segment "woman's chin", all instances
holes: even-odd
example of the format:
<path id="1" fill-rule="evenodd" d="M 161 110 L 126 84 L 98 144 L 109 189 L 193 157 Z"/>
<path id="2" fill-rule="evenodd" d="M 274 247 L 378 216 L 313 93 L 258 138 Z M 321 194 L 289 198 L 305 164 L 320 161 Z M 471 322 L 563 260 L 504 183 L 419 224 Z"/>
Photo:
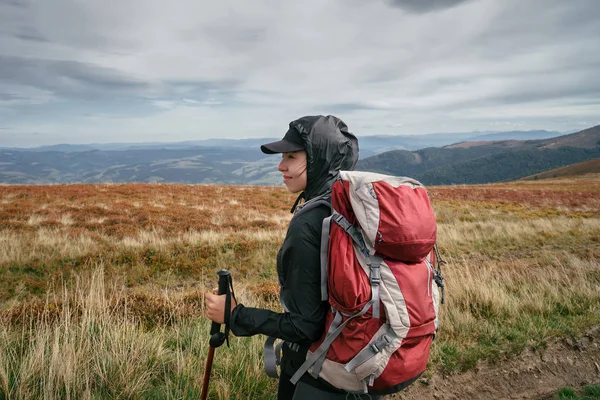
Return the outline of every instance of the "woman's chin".
<path id="1" fill-rule="evenodd" d="M 286 188 L 290 193 L 295 194 L 301 192 L 301 190 L 294 186 L 293 185 L 291 186 L 286 183 L 284 183 L 286 187 Z"/>

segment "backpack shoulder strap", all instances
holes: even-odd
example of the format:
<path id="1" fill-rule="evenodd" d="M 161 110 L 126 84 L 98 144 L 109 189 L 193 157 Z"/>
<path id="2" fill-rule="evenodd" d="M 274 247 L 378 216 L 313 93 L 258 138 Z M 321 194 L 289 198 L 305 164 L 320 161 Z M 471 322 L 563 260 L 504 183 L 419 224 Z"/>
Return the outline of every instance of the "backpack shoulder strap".
<path id="1" fill-rule="evenodd" d="M 328 251 L 330 227 L 332 217 L 331 215 L 324 219 L 322 223 L 320 254 L 321 280 L 321 301 L 328 301 L 327 276 L 327 269 Z M 311 200 L 299 206 L 298 207 L 296 213 L 293 218 L 320 206 L 325 206 L 332 210 L 331 203 L 329 197 L 322 196 Z"/>
<path id="2" fill-rule="evenodd" d="M 328 301 L 328 290 L 327 273 L 329 246 L 329 240 L 331 221 L 333 216 L 329 216 L 323 220 L 322 225 L 320 253 L 321 281 L 321 301 Z"/>
<path id="3" fill-rule="evenodd" d="M 302 214 L 320 206 L 328 206 L 331 210 L 331 203 L 329 199 L 325 197 L 319 197 L 310 200 L 307 202 L 297 206 L 296 211 L 293 218 L 294 218 Z"/>

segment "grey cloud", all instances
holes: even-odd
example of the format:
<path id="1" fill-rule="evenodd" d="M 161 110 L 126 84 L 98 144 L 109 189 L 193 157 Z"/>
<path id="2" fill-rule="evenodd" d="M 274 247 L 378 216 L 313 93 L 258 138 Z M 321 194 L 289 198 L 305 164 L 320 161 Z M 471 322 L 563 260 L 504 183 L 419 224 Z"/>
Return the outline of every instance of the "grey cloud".
<path id="1" fill-rule="evenodd" d="M 383 66 L 369 74 L 367 82 L 400 81 L 401 95 L 427 98 L 452 93 L 459 94 L 453 101 L 426 105 L 431 110 L 456 110 L 465 107 L 513 105 L 558 100 L 565 101 L 580 98 L 583 104 L 600 104 L 600 84 L 597 75 L 600 68 L 600 53 L 596 51 L 598 44 L 597 39 L 600 35 L 600 2 L 582 0 L 572 4 L 554 0 L 508 3 L 499 8 L 499 12 L 494 19 L 497 23 L 490 24 L 476 35 L 471 36 L 452 52 L 433 52 L 426 58 L 422 56 L 408 67 L 400 65 L 398 69 Z M 460 98 L 461 93 L 470 92 L 468 98 Z M 415 76 L 410 74 L 417 71 Z"/>
<path id="2" fill-rule="evenodd" d="M 22 0 L 0 0 L 0 5 L 5 5 L 20 8 L 27 8 L 27 6 L 26 1 Z"/>
<path id="3" fill-rule="evenodd" d="M 368 110 L 366 111 L 383 110 L 387 110 L 391 108 L 387 105 L 365 102 L 349 102 L 347 103 L 335 103 L 326 105 L 326 109 L 332 112 L 350 112 Z"/>
<path id="4" fill-rule="evenodd" d="M 413 13 L 421 14 L 433 11 L 440 9 L 444 9 L 453 7 L 459 4 L 464 3 L 471 0 L 387 0 L 394 6 L 399 7 Z"/>
<path id="5" fill-rule="evenodd" d="M 22 100 L 25 99 L 21 96 L 15 95 L 11 93 L 4 93 L 0 92 L 0 101 L 9 101 Z"/>
<path id="6" fill-rule="evenodd" d="M 232 90 L 238 86 L 242 82 L 238 80 L 222 80 L 218 81 L 198 80 L 186 80 L 170 79 L 163 82 L 167 84 L 175 90 L 192 91 L 227 91 Z"/>
<path id="7" fill-rule="evenodd" d="M 180 99 L 197 101 L 198 105 L 207 106 L 216 106 L 231 105 L 235 103 L 241 104 L 240 100 L 236 99 L 239 87 L 243 81 L 233 80 L 205 81 L 197 80 L 166 80 L 162 82 L 162 90 L 163 96 L 170 96 L 175 99 L 182 98 Z"/>
<path id="8" fill-rule="evenodd" d="M 17 32 L 14 36 L 20 39 L 25 40 L 37 42 L 49 42 L 49 40 L 40 32 L 36 29 L 31 27 L 22 27 L 19 32 Z"/>
<path id="9" fill-rule="evenodd" d="M 205 37 L 217 45 L 234 52 L 246 50 L 250 47 L 254 46 L 265 40 L 267 31 L 264 27 L 256 27 L 252 26 L 244 27 L 237 26 L 233 29 L 229 20 L 225 23 L 214 23 L 193 31 L 184 33 L 184 37 L 192 40 L 198 37 Z"/>
<path id="10" fill-rule="evenodd" d="M 580 104 L 596 104 L 600 105 L 600 83 L 595 77 L 598 70 L 585 73 L 580 73 L 577 78 L 569 82 L 567 78 L 555 77 L 555 85 L 548 85 L 546 81 L 554 79 L 549 76 L 547 80 L 539 79 L 530 85 L 525 78 L 518 89 L 500 94 L 490 96 L 484 101 L 489 104 L 502 105 L 521 104 L 557 100 L 577 99 Z M 562 85 L 560 80 L 566 81 Z"/>
<path id="11" fill-rule="evenodd" d="M 357 103 L 334 103 L 336 104 L 332 104 L 325 106 L 333 113 L 338 113 L 351 112 L 365 109 L 363 104 Z"/>
<path id="12" fill-rule="evenodd" d="M 558 0 L 542 0 L 537 1 L 526 1 L 513 4 L 506 4 L 499 11 L 495 18 L 496 23 L 490 24 L 474 41 L 471 51 L 489 59 L 501 59 L 517 53 L 527 51 L 531 52 L 562 43 L 571 43 L 575 47 L 588 40 L 593 40 L 600 35 L 600 2 L 593 0 L 579 0 L 572 3 Z M 586 59 L 594 54 L 582 54 L 582 59 Z M 535 25 L 535 29 L 530 28 Z"/>
<path id="13" fill-rule="evenodd" d="M 0 40 L 10 37 L 33 42 L 45 42 L 64 50 L 68 49 L 88 51 L 98 50 L 108 53 L 130 54 L 140 48 L 136 40 L 130 40 L 123 31 L 117 31 L 107 20 L 106 14 L 96 11 L 99 3 L 94 1 L 84 2 L 69 0 L 47 0 L 35 2 L 28 0 L 0 0 Z M 23 44 L 18 42 L 8 43 L 0 53 L 11 52 L 14 56 L 14 48 Z M 45 49 L 40 47 L 36 51 L 44 53 L 53 47 L 49 46 Z M 122 15 L 127 15 L 125 10 Z"/>
<path id="14" fill-rule="evenodd" d="M 17 84 L 49 91 L 59 96 L 90 97 L 96 97 L 103 94 L 130 92 L 142 92 L 151 86 L 147 83 L 126 75 L 122 72 L 85 63 L 73 61 L 60 61 L 4 56 L 0 55 L 0 81 L 9 84 Z"/>
<path id="15" fill-rule="evenodd" d="M 491 107 L 501 110 L 505 107 L 535 105 L 542 107 L 544 103 L 555 103 L 559 102 L 567 107 L 575 105 L 592 106 L 600 104 L 600 83 L 594 78 L 595 72 L 591 71 L 587 74 L 582 74 L 570 82 L 563 77 L 558 76 L 545 79 L 530 79 L 524 78 L 509 86 L 503 92 L 495 93 L 482 93 L 478 96 L 463 100 L 457 100 L 450 104 L 429 107 L 429 111 L 455 111 Z M 558 82 L 554 85 L 548 85 L 548 79 Z M 565 81 L 561 85 L 559 81 Z"/>
<path id="16" fill-rule="evenodd" d="M 579 99 L 576 105 L 597 105 L 600 100 L 600 90 L 599 88 L 587 90 L 582 92 L 578 91 L 567 91 L 563 90 L 559 91 L 550 91 L 546 93 L 537 91 L 509 94 L 494 97 L 482 102 L 473 102 L 472 105 L 515 105 L 533 103 L 540 101 L 558 100 L 570 98 L 572 96 L 578 96 Z M 585 101 L 581 96 L 588 96 Z"/>
<path id="17" fill-rule="evenodd" d="M 402 77 L 407 73 L 410 68 L 410 65 L 403 64 L 405 65 L 384 66 L 372 68 L 365 72 L 361 80 L 362 82 L 367 83 L 383 83 L 397 80 Z"/>

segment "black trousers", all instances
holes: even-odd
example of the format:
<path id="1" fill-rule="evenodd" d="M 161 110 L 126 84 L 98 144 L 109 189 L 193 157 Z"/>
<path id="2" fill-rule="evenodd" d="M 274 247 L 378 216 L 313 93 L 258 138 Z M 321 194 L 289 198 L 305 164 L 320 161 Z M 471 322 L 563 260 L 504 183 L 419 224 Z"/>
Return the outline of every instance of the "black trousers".
<path id="1" fill-rule="evenodd" d="M 368 394 L 336 393 L 328 392 L 314 387 L 299 381 L 297 385 L 293 385 L 290 381 L 290 377 L 282 374 L 279 381 L 278 394 L 277 400 L 368 400 L 379 400 L 383 397 Z"/>
<path id="2" fill-rule="evenodd" d="M 278 390 L 277 400 L 292 400 L 293 398 L 296 386 L 290 382 L 290 377 L 286 375 L 282 374 L 280 376 Z"/>

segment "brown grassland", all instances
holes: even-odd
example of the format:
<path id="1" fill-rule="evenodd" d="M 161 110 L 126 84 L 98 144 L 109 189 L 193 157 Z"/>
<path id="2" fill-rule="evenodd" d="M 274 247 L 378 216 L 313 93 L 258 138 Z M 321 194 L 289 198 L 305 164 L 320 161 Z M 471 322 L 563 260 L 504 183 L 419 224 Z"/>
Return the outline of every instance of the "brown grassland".
<path id="1" fill-rule="evenodd" d="M 247 305 L 280 309 L 274 259 L 290 218 L 289 209 L 295 198 L 282 188 L 136 184 L 100 185 L 0 186 L 0 399 L 58 398 L 81 399 L 125 398 L 176 399 L 199 398 L 208 343 L 209 325 L 203 314 L 203 293 L 216 285 L 215 272 L 223 267 L 231 270 L 238 300 Z M 529 181 L 500 184 L 428 188 L 438 220 L 438 242 L 448 264 L 444 269 L 446 281 L 446 303 L 441 310 L 441 325 L 426 376 L 461 374 L 476 367 L 481 360 L 500 364 L 527 349 L 540 349 L 556 337 L 577 336 L 587 329 L 600 325 L 600 173 L 577 178 Z M 276 383 L 262 373 L 262 337 L 231 339 L 231 347 L 218 348 L 212 375 L 210 398 L 275 399 Z"/>

